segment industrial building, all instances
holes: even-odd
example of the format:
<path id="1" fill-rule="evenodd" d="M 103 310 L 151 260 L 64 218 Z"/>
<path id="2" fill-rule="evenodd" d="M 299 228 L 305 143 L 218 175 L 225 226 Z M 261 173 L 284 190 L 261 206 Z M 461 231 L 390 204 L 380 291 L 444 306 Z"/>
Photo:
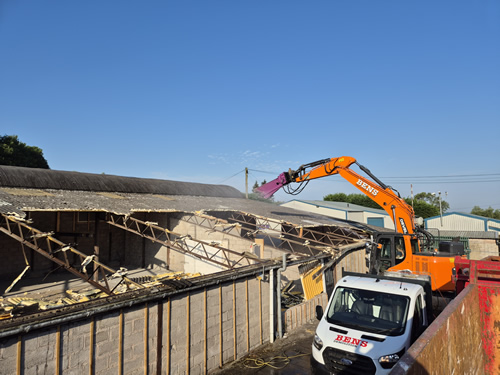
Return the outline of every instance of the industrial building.
<path id="1" fill-rule="evenodd" d="M 344 202 L 321 201 L 315 200 L 296 200 L 296 199 L 281 204 L 281 206 L 322 215 L 343 220 L 348 220 L 388 229 L 394 230 L 394 223 L 389 215 L 382 209 L 375 209 Z"/>
<path id="2" fill-rule="evenodd" d="M 325 269 L 325 264 L 334 260 L 338 266 L 361 271 L 366 269 L 364 246 L 369 234 L 363 227 L 351 225 L 347 222 L 270 203 L 246 199 L 242 193 L 229 186 L 204 184 L 4 166 L 0 166 L 0 273 L 2 295 L 0 309 L 0 367 L 4 373 L 36 374 L 41 373 L 72 374 L 145 373 L 206 374 L 246 355 L 252 349 L 283 335 L 283 331 L 313 317 L 313 305 L 325 300 L 323 291 L 332 286 L 338 276 L 335 270 Z M 285 315 L 281 295 L 284 286 L 292 299 L 303 299 Z M 302 298 L 292 291 L 302 287 Z"/>
<path id="3" fill-rule="evenodd" d="M 500 220 L 456 212 L 450 212 L 442 215 L 429 218 L 423 220 L 423 227 L 434 236 L 435 248 L 439 249 L 439 243 L 448 241 L 457 240 L 461 241 L 469 253 L 470 259 L 482 259 L 488 256 L 495 256 L 500 254 L 499 248 Z M 312 200 L 299 200 L 295 199 L 288 202 L 282 203 L 281 206 L 295 209 L 313 214 L 322 215 L 333 218 L 364 224 L 371 227 L 379 227 L 394 231 L 394 224 L 390 217 L 385 211 L 343 202 L 335 202 Z"/>
<path id="4" fill-rule="evenodd" d="M 456 212 L 448 212 L 441 215 L 424 219 L 425 228 L 437 238 L 444 241 L 448 240 L 457 239 L 464 243 L 466 249 L 470 249 L 470 258 L 478 260 L 490 256 L 496 256 L 500 255 L 500 220 L 475 215 Z"/>

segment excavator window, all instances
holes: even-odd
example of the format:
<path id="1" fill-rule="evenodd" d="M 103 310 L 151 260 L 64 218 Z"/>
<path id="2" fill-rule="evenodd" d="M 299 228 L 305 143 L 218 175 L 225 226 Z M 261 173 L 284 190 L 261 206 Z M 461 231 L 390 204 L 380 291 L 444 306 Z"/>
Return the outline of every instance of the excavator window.
<path id="1" fill-rule="evenodd" d="M 413 254 L 417 254 L 421 251 L 418 240 L 417 238 L 412 238 L 411 241 L 412 252 Z"/>
<path id="2" fill-rule="evenodd" d="M 384 235 L 383 237 L 379 237 L 377 241 L 378 243 L 377 255 L 377 259 L 379 267 L 379 272 L 382 272 L 404 261 L 406 257 L 405 237 L 401 235 Z"/>
<path id="3" fill-rule="evenodd" d="M 382 272 L 393 266 L 392 255 L 392 242 L 390 237 L 384 237 L 378 239 L 379 247 L 377 250 L 378 254 L 377 253 L 377 258 L 380 267 L 379 272 Z"/>
<path id="4" fill-rule="evenodd" d="M 405 259 L 406 255 L 405 248 L 404 237 L 396 237 L 395 240 L 395 246 L 396 250 L 395 259 L 395 263 L 396 265 L 400 263 Z"/>

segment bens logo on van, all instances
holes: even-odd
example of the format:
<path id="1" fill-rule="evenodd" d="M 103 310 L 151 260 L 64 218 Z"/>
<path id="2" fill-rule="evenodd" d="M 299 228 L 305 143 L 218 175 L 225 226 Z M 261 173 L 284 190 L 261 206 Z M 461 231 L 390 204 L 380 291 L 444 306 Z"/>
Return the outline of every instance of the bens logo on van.
<path id="1" fill-rule="evenodd" d="M 342 335 L 337 335 L 337 336 L 334 341 L 343 344 L 358 347 L 356 346 L 362 347 L 366 347 L 368 343 L 367 341 L 362 340 Z"/>

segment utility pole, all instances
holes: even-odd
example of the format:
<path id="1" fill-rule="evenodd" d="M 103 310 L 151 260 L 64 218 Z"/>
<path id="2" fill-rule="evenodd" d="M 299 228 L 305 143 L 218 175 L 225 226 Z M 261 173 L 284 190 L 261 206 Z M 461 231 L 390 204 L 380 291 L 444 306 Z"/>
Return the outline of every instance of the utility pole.
<path id="1" fill-rule="evenodd" d="M 411 196 L 412 204 L 412 208 L 414 208 L 414 201 L 413 188 L 413 184 L 411 184 Z"/>
<path id="2" fill-rule="evenodd" d="M 248 199 L 248 169 L 246 166 L 245 171 L 245 187 L 246 199 Z"/>
<path id="3" fill-rule="evenodd" d="M 438 194 L 439 196 L 439 200 L 440 216 L 440 222 L 442 228 L 443 225 L 443 221 L 442 204 L 441 193 L 439 190 Z"/>

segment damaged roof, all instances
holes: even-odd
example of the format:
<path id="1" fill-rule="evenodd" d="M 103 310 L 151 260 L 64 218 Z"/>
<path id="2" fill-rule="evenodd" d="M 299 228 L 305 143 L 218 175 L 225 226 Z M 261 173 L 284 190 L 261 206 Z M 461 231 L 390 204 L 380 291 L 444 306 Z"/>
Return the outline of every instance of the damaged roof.
<path id="1" fill-rule="evenodd" d="M 241 211 L 307 226 L 331 224 L 341 225 L 346 223 L 320 215 L 312 214 L 285 207 L 272 203 L 246 199 L 243 193 L 230 186 L 117 176 L 21 167 L 0 166 L 0 212 L 6 214 L 14 213 L 23 216 L 29 211 L 95 211 L 110 212 L 122 215 L 128 215 L 134 212 L 186 212 L 209 211 Z"/>
<path id="2" fill-rule="evenodd" d="M 242 193 L 232 187 L 225 185 L 217 185 L 142 178 L 127 177 L 111 175 L 61 171 L 46 169 L 4 166 L 0 166 L 0 179 L 2 187 L 19 187 L 35 189 L 73 190 L 86 191 L 133 193 L 141 193 L 175 195 L 213 196 L 228 197 L 241 197 Z"/>

